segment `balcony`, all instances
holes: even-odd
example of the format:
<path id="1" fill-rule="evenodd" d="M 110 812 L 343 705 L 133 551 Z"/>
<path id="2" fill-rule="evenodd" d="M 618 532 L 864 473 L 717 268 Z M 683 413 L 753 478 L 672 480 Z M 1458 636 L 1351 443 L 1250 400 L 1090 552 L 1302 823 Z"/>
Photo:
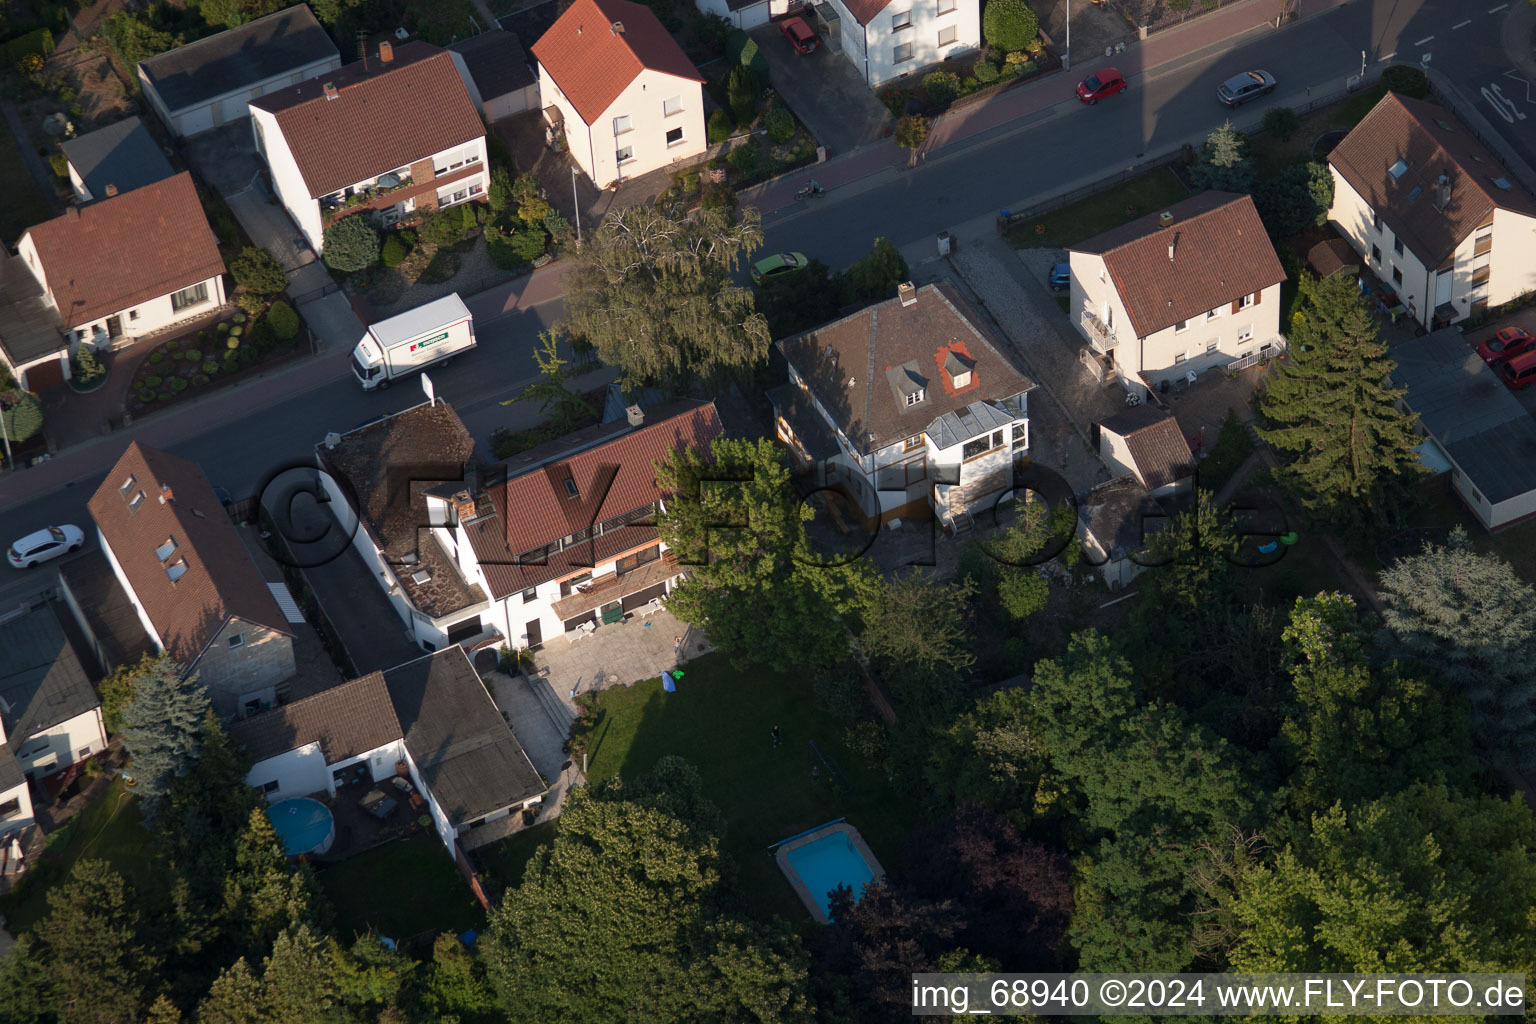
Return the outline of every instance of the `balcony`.
<path id="1" fill-rule="evenodd" d="M 1107 353 L 1113 350 L 1118 344 L 1117 338 L 1114 331 L 1089 310 L 1083 310 L 1081 320 L 1081 325 L 1095 351 L 1102 353 Z"/>

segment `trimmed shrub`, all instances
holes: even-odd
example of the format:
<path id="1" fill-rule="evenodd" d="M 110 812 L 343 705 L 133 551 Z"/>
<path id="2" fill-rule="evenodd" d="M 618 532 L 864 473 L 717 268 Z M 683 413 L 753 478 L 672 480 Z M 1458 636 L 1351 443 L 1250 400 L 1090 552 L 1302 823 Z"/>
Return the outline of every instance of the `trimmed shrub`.
<path id="1" fill-rule="evenodd" d="M 106 374 L 106 368 L 100 361 L 90 344 L 81 344 L 72 362 L 72 375 L 79 386 L 86 387 L 93 385 L 102 379 Z"/>
<path id="2" fill-rule="evenodd" d="M 156 392 L 152 389 L 145 388 L 136 392 L 136 396 L 140 402 L 147 404 L 154 402 L 157 397 Z"/>
<path id="3" fill-rule="evenodd" d="M 380 252 L 380 240 L 378 232 L 365 216 L 353 215 L 341 219 L 332 224 L 324 233 L 323 259 L 327 266 L 342 272 L 354 272 L 363 270 L 378 263 Z"/>
<path id="4" fill-rule="evenodd" d="M 1392 65 L 1384 70 L 1381 77 L 1381 83 L 1386 89 L 1412 98 L 1423 99 L 1429 95 L 1430 88 L 1426 73 L 1422 69 L 1408 65 Z"/>
<path id="5" fill-rule="evenodd" d="M 1290 107 L 1278 106 L 1267 110 L 1263 119 L 1263 128 L 1281 141 L 1285 141 L 1293 137 L 1300 127 L 1300 120 L 1296 114 Z"/>
<path id="6" fill-rule="evenodd" d="M 239 312 L 234 314 L 231 319 L 234 324 L 239 325 L 246 323 L 247 319 L 246 313 Z"/>
<path id="7" fill-rule="evenodd" d="M 231 326 L 229 322 L 221 321 L 217 326 L 217 332 L 221 334 L 228 332 Z M 200 339 L 206 341 L 207 339 L 205 331 L 200 334 Z"/>
<path id="8" fill-rule="evenodd" d="M 280 301 L 273 304 L 269 310 L 265 322 L 270 328 L 276 338 L 282 340 L 289 340 L 294 338 L 298 335 L 300 328 L 300 321 L 298 315 L 288 303 Z"/>
<path id="9" fill-rule="evenodd" d="M 187 380 L 179 377 L 170 379 L 167 383 L 167 387 L 173 392 L 178 393 L 186 390 L 189 385 Z"/>
<path id="10" fill-rule="evenodd" d="M 557 211 L 552 209 L 543 219 L 544 230 L 549 234 L 554 244 L 561 245 L 569 241 L 574 235 L 574 227 Z"/>
<path id="11" fill-rule="evenodd" d="M 486 193 L 489 208 L 496 213 L 500 213 L 506 209 L 512 200 L 513 188 L 513 177 L 506 167 L 498 166 L 492 170 Z"/>
<path id="12" fill-rule="evenodd" d="M 231 336 L 227 341 L 227 348 L 231 350 L 237 349 L 240 344 L 239 336 Z"/>
<path id="13" fill-rule="evenodd" d="M 716 109 L 710 116 L 707 122 L 707 139 L 710 144 L 716 144 L 726 141 L 730 136 L 734 126 L 729 113 L 723 109 Z"/>
<path id="14" fill-rule="evenodd" d="M 265 297 L 283 291 L 288 285 L 287 277 L 280 264 L 267 250 L 254 247 L 245 247 L 229 263 L 230 274 L 238 284 L 253 294 Z"/>
<path id="15" fill-rule="evenodd" d="M 157 364 L 163 361 L 166 357 L 166 353 L 162 350 L 157 350 L 150 355 L 149 360 L 152 364 Z"/>
<path id="16" fill-rule="evenodd" d="M 9 40 L 0 45 L 0 66 L 9 69 L 17 66 L 22 59 L 30 54 L 45 57 L 55 51 L 55 41 L 51 32 L 46 28 L 41 28 Z"/>
<path id="17" fill-rule="evenodd" d="M 974 69 L 974 76 L 978 82 L 984 85 L 996 82 L 1000 76 L 997 66 L 990 61 L 983 60 L 978 62 Z"/>
<path id="18" fill-rule="evenodd" d="M 452 209 L 437 211 L 427 217 L 421 226 L 420 236 L 421 242 L 440 246 L 452 245 L 462 238 L 462 222 L 457 211 Z"/>
<path id="19" fill-rule="evenodd" d="M 199 362 L 203 358 L 201 352 L 196 349 L 190 349 L 182 353 L 182 357 L 190 362 Z"/>
<path id="20" fill-rule="evenodd" d="M 181 339 L 174 339 L 165 343 L 163 347 L 165 351 L 174 355 L 183 347 Z M 205 340 L 206 336 L 206 331 L 199 333 L 199 340 Z"/>
<path id="21" fill-rule="evenodd" d="M 1038 36 L 1038 23 L 1035 13 L 1023 0 L 988 0 L 983 15 L 983 33 L 987 43 L 995 48 L 1005 51 L 1024 50 Z"/>
<path id="22" fill-rule="evenodd" d="M 201 369 L 203 373 L 211 375 L 217 373 L 219 368 L 219 361 L 212 359 L 207 359 L 201 365 Z"/>
<path id="23" fill-rule="evenodd" d="M 945 71 L 934 71 L 924 77 L 923 82 L 924 88 L 930 101 L 937 106 L 946 106 L 955 99 L 959 92 L 960 80 L 955 74 Z"/>
<path id="24" fill-rule="evenodd" d="M 199 387 L 207 385 L 211 381 L 211 376 L 206 373 L 197 373 L 190 380 L 192 386 Z"/>
<path id="25" fill-rule="evenodd" d="M 382 242 L 381 255 L 382 262 L 385 267 L 392 268 L 399 266 L 407 257 L 409 253 L 406 247 L 397 234 L 391 234 Z"/>
<path id="26" fill-rule="evenodd" d="M 756 171 L 758 164 L 758 154 L 756 146 L 749 142 L 744 145 L 738 146 L 730 151 L 727 158 L 732 166 L 740 173 L 744 175 L 749 175 Z"/>
<path id="27" fill-rule="evenodd" d="M 738 125 L 745 127 L 753 120 L 761 90 L 758 77 L 751 67 L 745 66 L 732 67 L 727 79 L 727 93 L 729 105 Z"/>
<path id="28" fill-rule="evenodd" d="M 794 136 L 796 128 L 793 115 L 786 109 L 782 107 L 776 107 L 765 116 L 765 124 L 769 138 L 773 143 L 782 144 L 787 142 Z"/>
<path id="29" fill-rule="evenodd" d="M 163 382 L 163 378 L 159 376 L 151 375 L 142 379 L 142 384 L 144 388 L 154 389 L 159 387 Z"/>
<path id="30" fill-rule="evenodd" d="M 270 351 L 276 344 L 277 339 L 271 325 L 263 318 L 254 324 L 247 340 L 262 353 Z"/>
<path id="31" fill-rule="evenodd" d="M 751 67 L 761 81 L 768 82 L 769 70 L 767 60 L 756 42 L 745 31 L 735 30 L 728 35 L 726 47 L 728 60 L 731 64 Z"/>
<path id="32" fill-rule="evenodd" d="M 167 401 L 171 399 L 174 393 L 168 389 L 162 389 L 156 392 L 155 398 L 160 401 Z"/>
<path id="33" fill-rule="evenodd" d="M 231 329 L 229 341 L 233 342 L 236 341 L 244 332 L 244 328 L 241 326 L 236 326 Z"/>

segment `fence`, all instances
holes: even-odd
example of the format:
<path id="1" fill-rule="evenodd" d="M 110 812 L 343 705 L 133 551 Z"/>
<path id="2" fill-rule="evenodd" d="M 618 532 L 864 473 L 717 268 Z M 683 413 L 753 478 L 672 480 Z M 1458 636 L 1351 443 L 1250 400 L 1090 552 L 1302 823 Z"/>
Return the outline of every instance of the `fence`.
<path id="1" fill-rule="evenodd" d="M 313 301 L 340 291 L 340 285 L 333 280 L 321 287 L 302 294 L 290 296 L 292 304 L 296 306 Z"/>

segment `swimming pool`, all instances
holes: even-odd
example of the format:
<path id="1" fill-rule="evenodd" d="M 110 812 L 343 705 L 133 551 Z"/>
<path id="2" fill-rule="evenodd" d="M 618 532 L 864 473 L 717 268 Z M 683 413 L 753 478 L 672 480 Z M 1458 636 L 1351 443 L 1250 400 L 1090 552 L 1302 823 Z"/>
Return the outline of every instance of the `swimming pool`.
<path id="1" fill-rule="evenodd" d="M 322 854 L 328 851 L 334 838 L 334 821 L 330 810 L 322 803 L 309 797 L 281 801 L 268 807 L 267 813 L 288 855 Z"/>
<path id="2" fill-rule="evenodd" d="M 807 908 L 819 923 L 829 923 L 829 895 L 840 884 L 848 886 L 858 900 L 866 883 L 884 878 L 883 869 L 855 827 L 839 821 L 793 838 L 780 845 L 774 854 L 780 867 Z"/>

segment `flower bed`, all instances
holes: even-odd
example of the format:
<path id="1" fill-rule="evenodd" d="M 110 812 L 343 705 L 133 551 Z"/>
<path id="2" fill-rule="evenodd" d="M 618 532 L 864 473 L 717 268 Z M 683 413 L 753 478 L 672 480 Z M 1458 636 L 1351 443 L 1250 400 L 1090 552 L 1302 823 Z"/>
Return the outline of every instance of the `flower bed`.
<path id="1" fill-rule="evenodd" d="M 266 309 L 259 318 L 251 319 L 241 312 L 195 333 L 169 339 L 151 352 L 138 367 L 128 391 L 126 410 L 136 415 L 155 410 L 191 396 L 235 382 L 260 367 L 290 357 L 297 349 L 303 333 L 296 314 L 286 302 L 279 302 Z"/>

